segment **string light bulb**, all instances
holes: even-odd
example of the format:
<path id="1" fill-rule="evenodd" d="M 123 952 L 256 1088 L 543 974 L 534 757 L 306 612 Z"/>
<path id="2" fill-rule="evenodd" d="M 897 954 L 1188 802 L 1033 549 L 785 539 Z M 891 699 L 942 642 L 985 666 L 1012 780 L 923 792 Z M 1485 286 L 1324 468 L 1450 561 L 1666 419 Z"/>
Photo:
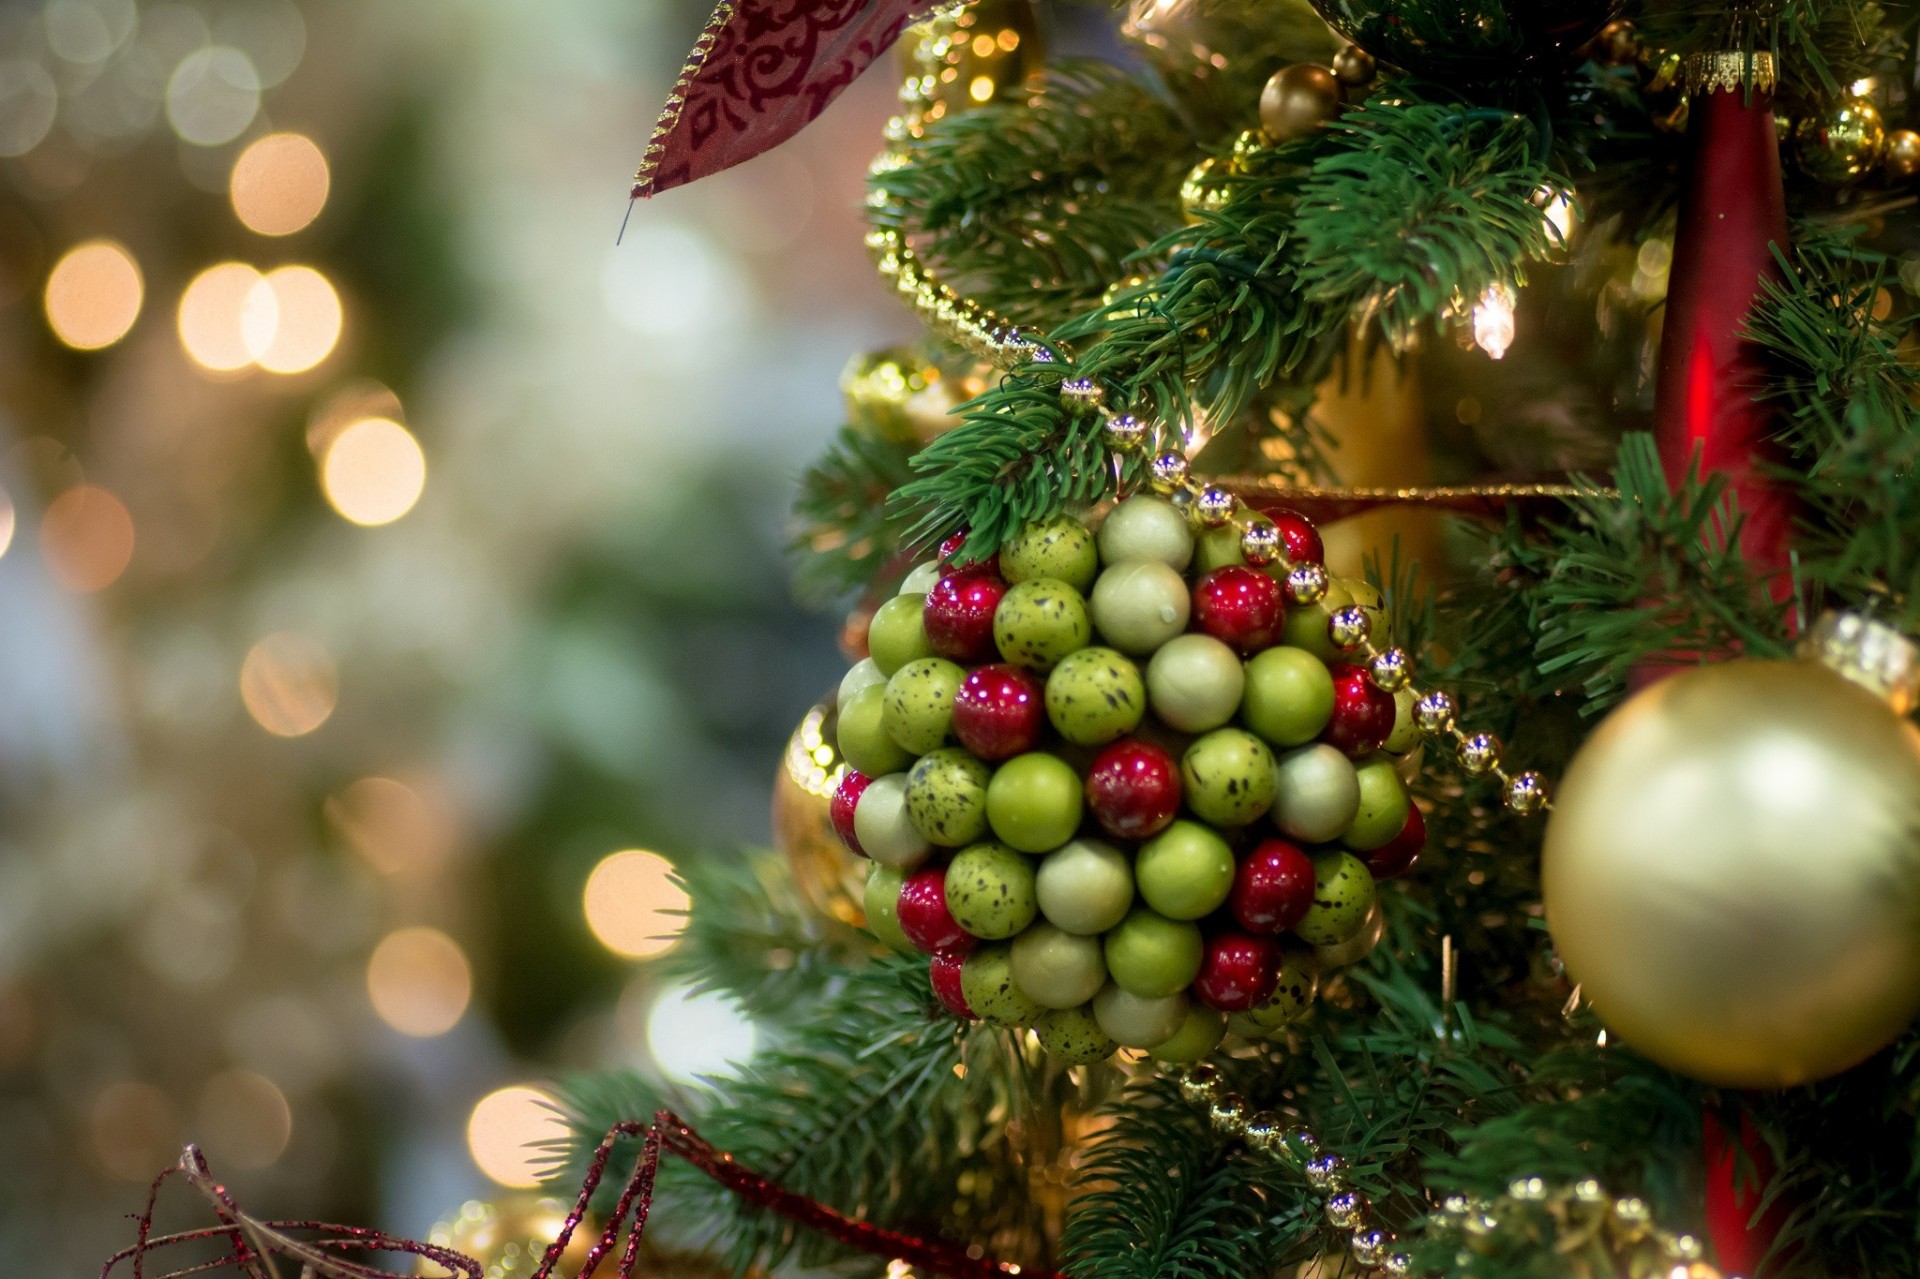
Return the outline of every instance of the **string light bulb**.
<path id="1" fill-rule="evenodd" d="M 1516 333 L 1515 314 L 1515 296 L 1510 286 L 1502 282 L 1487 286 L 1472 314 L 1474 342 L 1494 360 L 1502 359 L 1514 341 Z"/>

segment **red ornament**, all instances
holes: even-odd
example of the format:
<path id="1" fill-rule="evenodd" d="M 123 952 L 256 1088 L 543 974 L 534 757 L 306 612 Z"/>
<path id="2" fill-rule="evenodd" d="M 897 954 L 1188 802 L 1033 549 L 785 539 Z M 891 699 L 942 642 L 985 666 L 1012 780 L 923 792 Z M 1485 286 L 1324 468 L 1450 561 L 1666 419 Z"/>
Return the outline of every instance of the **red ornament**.
<path id="1" fill-rule="evenodd" d="M 946 903 L 944 868 L 928 868 L 916 872 L 904 880 L 897 903 L 898 921 L 903 933 L 916 948 L 930 955 L 952 952 L 964 955 L 976 942 L 952 917 Z"/>
<path id="2" fill-rule="evenodd" d="M 952 570 L 938 581 L 926 597 L 923 625 L 930 645 L 936 654 L 962 664 L 990 661 L 997 653 L 994 637 L 994 616 L 1009 587 L 991 567 L 979 567 Z"/>
<path id="3" fill-rule="evenodd" d="M 1025 670 L 1006 663 L 977 668 L 968 674 L 955 694 L 952 723 L 956 739 L 969 751 L 984 760 L 1001 761 L 1032 750 L 1039 744 L 1047 723 L 1043 683 Z"/>
<path id="4" fill-rule="evenodd" d="M 864 856 L 864 852 L 856 836 L 854 819 L 858 801 L 872 779 L 855 770 L 848 769 L 831 798 L 828 811 L 831 825 L 842 842 L 851 852 Z"/>
<path id="5" fill-rule="evenodd" d="M 1789 1204 L 1777 1200 L 1757 1221 L 1753 1220 L 1775 1171 L 1772 1152 L 1743 1112 L 1737 1142 L 1712 1110 L 1703 1111 L 1703 1156 L 1706 1174 L 1704 1214 L 1706 1228 L 1720 1266 L 1729 1274 L 1753 1275 L 1780 1232 L 1789 1213 Z"/>
<path id="6" fill-rule="evenodd" d="M 965 545 L 969 535 L 964 529 L 951 535 L 940 543 L 937 552 L 937 561 L 944 566 L 953 563 Z"/>
<path id="7" fill-rule="evenodd" d="M 1416 863 L 1426 841 L 1426 834 L 1423 817 L 1417 805 L 1409 805 L 1409 815 L 1401 831 L 1387 843 L 1375 849 L 1357 854 L 1364 862 L 1376 881 L 1394 878 L 1406 872 Z"/>
<path id="8" fill-rule="evenodd" d="M 1207 942 L 1200 971 L 1192 985 L 1193 992 L 1203 1003 L 1222 1011 L 1233 1012 L 1249 1010 L 1270 998 L 1276 989 L 1281 957 L 1280 943 L 1269 937 L 1229 932 L 1216 935 Z"/>
<path id="9" fill-rule="evenodd" d="M 932 989 L 942 1005 L 956 1016 L 969 1020 L 976 1020 L 977 1016 L 967 1003 L 961 984 L 961 974 L 965 953 L 948 950 L 933 955 L 930 961 L 930 978 Z"/>
<path id="10" fill-rule="evenodd" d="M 1756 397 L 1766 372 L 1762 349 L 1742 336 L 1752 305 L 1764 282 L 1779 275 L 1772 245 L 1788 246 L 1788 229 L 1770 83 L 1750 90 L 1737 86 L 1692 94 L 1689 105 L 1689 162 L 1673 250 L 1658 365 L 1654 431 L 1669 484 L 1679 484 L 1697 455 L 1702 475 L 1727 475 L 1741 512 L 1740 547 L 1748 563 L 1772 575 L 1770 592 L 1778 602 L 1790 594 L 1788 558 L 1794 509 L 1790 497 L 1761 471 L 1776 455 L 1767 442 L 1778 430 L 1777 400 Z"/>
<path id="11" fill-rule="evenodd" d="M 1318 564 L 1324 562 L 1324 549 L 1322 540 L 1313 523 L 1300 513 L 1288 508 L 1276 508 L 1265 512 L 1275 525 L 1286 549 L 1286 557 L 1295 564 L 1309 562 Z"/>
<path id="12" fill-rule="evenodd" d="M 1396 704 L 1392 695 L 1377 687 L 1368 671 L 1353 664 L 1341 663 L 1330 666 L 1336 700 L 1331 718 L 1321 738 L 1356 760 L 1379 749 L 1391 733 L 1396 718 Z"/>
<path id="13" fill-rule="evenodd" d="M 1095 757 L 1088 772 L 1084 789 L 1086 803 L 1101 828 L 1122 839 L 1146 839 L 1167 827 L 1179 812 L 1183 791 L 1178 762 L 1163 748 L 1137 739 L 1122 739 L 1103 748 Z"/>
<path id="14" fill-rule="evenodd" d="M 1284 599 L 1279 583 L 1270 575 L 1245 565 L 1227 565 L 1206 575 L 1193 589 L 1193 617 L 1196 628 L 1246 655 L 1272 646 L 1280 638 L 1285 618 Z"/>
<path id="15" fill-rule="evenodd" d="M 1315 880 L 1312 862 L 1299 848 L 1283 840 L 1272 839 L 1261 842 L 1238 867 L 1228 903 L 1232 914 L 1241 927 L 1254 934 L 1276 934 L 1296 924 L 1312 907 Z"/>

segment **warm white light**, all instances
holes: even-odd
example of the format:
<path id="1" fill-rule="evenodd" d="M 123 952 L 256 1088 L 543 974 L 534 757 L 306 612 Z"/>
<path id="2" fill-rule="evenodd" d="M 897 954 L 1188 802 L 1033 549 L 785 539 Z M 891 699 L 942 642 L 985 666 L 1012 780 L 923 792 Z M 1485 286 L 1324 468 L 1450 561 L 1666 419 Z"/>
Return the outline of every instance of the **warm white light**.
<path id="1" fill-rule="evenodd" d="M 472 989 L 471 969 L 462 948 L 443 932 L 429 927 L 408 927 L 389 934 L 376 947 L 369 960 L 366 981 L 369 998 L 377 1014 L 394 1030 L 415 1038 L 431 1038 L 445 1033 L 460 1021 L 470 1001 Z"/>
<path id="2" fill-rule="evenodd" d="M 50 575 L 62 587 L 74 593 L 90 593 L 104 589 L 118 579 L 130 563 L 135 543 L 134 524 L 126 507 L 109 489 L 83 484 L 68 488 L 50 503 L 40 522 L 40 549 Z"/>
<path id="3" fill-rule="evenodd" d="M 672 879 L 672 866 L 659 854 L 640 850 L 625 850 L 608 855 L 590 873 L 583 894 L 583 910 L 590 929 L 598 940 L 615 953 L 632 958 L 645 958 L 668 950 L 685 926 L 684 912 L 690 903 L 687 893 Z"/>
<path id="4" fill-rule="evenodd" d="M 287 266 L 273 270 L 255 284 L 248 298 L 246 322 L 242 325 L 258 365 L 270 372 L 285 374 L 302 373 L 320 364 L 333 350 L 340 336 L 343 318 L 338 294 L 323 274 L 306 266 Z"/>
<path id="5" fill-rule="evenodd" d="M 66 253 L 52 269 L 45 288 L 44 303 L 49 325 L 64 344 L 80 350 L 96 350 L 112 345 L 125 336 L 137 318 L 143 301 L 143 281 L 137 264 L 125 247 L 111 240 L 94 240 L 78 245 Z"/>
<path id="6" fill-rule="evenodd" d="M 11 545 L 15 531 L 17 515 L 15 507 L 10 497 L 3 488 L 0 488 L 0 557 L 4 556 Z"/>
<path id="7" fill-rule="evenodd" d="M 311 139 L 296 133 L 273 133 L 249 143 L 235 163 L 230 180 L 230 198 L 237 217 L 248 229 L 266 236 L 289 236 L 311 224 L 323 209 L 330 190 L 330 171 L 324 154 Z"/>
<path id="8" fill-rule="evenodd" d="M 321 461 L 321 482 L 324 493 L 335 510 L 350 522 L 365 526 L 378 526 L 396 521 L 413 508 L 424 488 L 427 467 L 422 449 L 411 433 L 398 423 L 384 418 L 367 418 L 344 427 L 329 443 Z"/>
<path id="9" fill-rule="evenodd" d="M 489 1178 L 506 1187 L 529 1188 L 539 1185 L 542 1170 L 551 1163 L 552 1154 L 543 1146 L 568 1135 L 568 1128 L 552 1097 L 539 1089 L 522 1085 L 502 1088 L 486 1095 L 473 1108 L 467 1126 L 467 1143 L 474 1162 Z"/>
<path id="10" fill-rule="evenodd" d="M 1569 194 L 1563 192 L 1554 195 L 1543 210 L 1543 217 L 1555 233 L 1557 245 L 1565 246 L 1569 241 L 1575 219 L 1573 202 Z"/>
<path id="11" fill-rule="evenodd" d="M 410 787 L 389 777 L 372 776 L 358 779 L 327 800 L 323 809 L 330 822 L 364 859 L 378 871 L 388 875 L 434 870 L 444 865 L 450 856 L 453 834 L 448 814 Z"/>
<path id="12" fill-rule="evenodd" d="M 293 631 L 270 634 L 251 647 L 243 660 L 239 682 L 241 697 L 248 712 L 260 726 L 278 737 L 298 737 L 314 731 L 329 718 L 337 702 L 338 688 L 337 671 L 330 652 L 316 640 Z"/>
<path id="13" fill-rule="evenodd" d="M 695 994 L 688 986 L 675 984 L 658 991 L 647 1017 L 646 1035 L 649 1052 L 662 1075 L 683 1083 L 697 1082 L 701 1077 L 717 1074 L 751 1057 L 757 1044 L 757 1030 L 739 1006 L 724 994 L 713 990 Z"/>
<path id="14" fill-rule="evenodd" d="M 1483 293 L 1472 314 L 1474 338 L 1477 345 L 1495 360 L 1503 358 L 1515 339 L 1516 331 L 1514 308 L 1515 298 L 1512 289 L 1502 282 L 1489 286 Z"/>
<path id="15" fill-rule="evenodd" d="M 238 262 L 224 262 L 202 271 L 187 287 L 179 305 L 177 322 L 180 339 L 189 357 L 204 368 L 218 372 L 232 372 L 249 366 L 272 341 L 278 326 L 277 300 L 272 290 L 262 290 L 263 277 L 254 267 Z"/>

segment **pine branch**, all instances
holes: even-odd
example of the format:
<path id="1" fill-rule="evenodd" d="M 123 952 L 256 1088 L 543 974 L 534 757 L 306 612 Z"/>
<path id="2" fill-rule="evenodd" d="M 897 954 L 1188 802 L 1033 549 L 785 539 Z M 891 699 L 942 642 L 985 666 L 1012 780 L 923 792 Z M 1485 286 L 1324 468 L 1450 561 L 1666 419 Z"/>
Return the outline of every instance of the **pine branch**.
<path id="1" fill-rule="evenodd" d="M 897 561 L 908 522 L 886 503 L 890 494 L 911 478 L 912 445 L 852 426 L 843 428 L 826 453 L 803 474 L 794 508 L 799 527 L 788 549 L 800 559 L 795 576 L 796 590 L 805 603 L 821 606 L 849 592 L 870 587 Z"/>

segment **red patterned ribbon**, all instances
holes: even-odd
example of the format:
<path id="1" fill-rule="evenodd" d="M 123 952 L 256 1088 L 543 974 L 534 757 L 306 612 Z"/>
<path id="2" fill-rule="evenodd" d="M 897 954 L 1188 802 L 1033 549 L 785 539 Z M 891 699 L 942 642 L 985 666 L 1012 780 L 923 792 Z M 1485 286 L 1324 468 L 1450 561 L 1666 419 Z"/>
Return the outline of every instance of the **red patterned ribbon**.
<path id="1" fill-rule="evenodd" d="M 786 141 L 819 115 L 860 72 L 884 52 L 907 26 L 937 7 L 937 0 L 720 0 L 660 115 L 631 189 L 633 198 L 644 198 L 732 167 Z"/>

